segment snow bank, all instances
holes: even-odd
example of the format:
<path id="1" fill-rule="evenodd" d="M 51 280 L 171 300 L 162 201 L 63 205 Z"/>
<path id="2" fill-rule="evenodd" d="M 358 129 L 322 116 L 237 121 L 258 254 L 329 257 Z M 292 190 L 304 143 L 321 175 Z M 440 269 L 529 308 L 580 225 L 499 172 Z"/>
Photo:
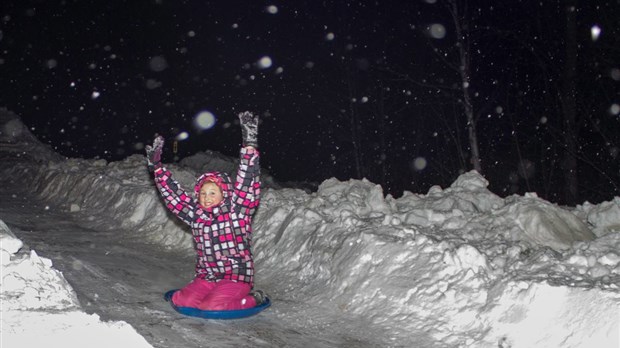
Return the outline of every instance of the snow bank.
<path id="1" fill-rule="evenodd" d="M 576 214 L 589 223 L 588 224 L 592 227 L 592 231 L 598 236 L 602 236 L 608 233 L 620 232 L 620 221 L 617 216 L 620 216 L 620 197 L 615 197 L 612 201 L 606 202 L 596 205 L 591 204 L 587 202 L 582 205 L 577 206 Z"/>
<path id="2" fill-rule="evenodd" d="M 126 322 L 102 322 L 96 314 L 88 314 L 82 311 L 76 295 L 61 273 L 53 268 L 51 260 L 39 257 L 35 251 L 24 252 L 22 243 L 9 229 L 4 222 L 0 219 L 0 251 L 2 255 L 2 271 L 0 299 L 2 303 L 2 315 L 0 321 L 2 328 L 2 345 L 8 347 L 33 347 L 37 346 L 56 347 L 152 347 Z"/>
<path id="3" fill-rule="evenodd" d="M 433 186 L 427 195 L 406 194 L 401 199 L 383 198 L 380 187 L 367 181 L 354 180 L 343 182 L 334 179 L 326 180 L 315 194 L 308 195 L 299 190 L 273 190 L 264 195 L 255 225 L 257 235 L 254 248 L 257 260 L 257 278 L 279 285 L 272 290 L 303 299 L 310 299 L 326 309 L 368 318 L 376 325 L 382 325 L 394 335 L 395 342 L 407 342 L 409 332 L 427 332 L 447 347 L 555 347 L 559 341 L 562 347 L 618 347 L 619 334 L 620 234 L 612 233 L 596 240 L 586 224 L 570 211 L 551 204 L 532 195 L 501 198 L 486 190 L 487 182 L 474 171 L 461 176 L 448 190 Z M 541 311 L 552 311 L 543 317 L 552 321 L 543 326 L 539 325 Z M 555 297 L 556 305 L 545 309 L 548 297 Z M 620 213 L 607 219 L 620 221 Z M 590 216 L 599 209 L 591 207 Z M 606 211 L 615 211 L 602 204 Z"/>
<path id="4" fill-rule="evenodd" d="M 2 145 L 2 151 L 4 156 L 9 154 L 22 159 L 26 158 L 32 160 L 43 163 L 51 161 L 61 161 L 62 157 L 53 151 L 50 146 L 42 144 L 28 129 L 21 121 L 19 117 L 5 108 L 0 108 L 0 142 Z"/>
<path id="5" fill-rule="evenodd" d="M 560 208 L 550 203 L 540 199 L 531 194 L 524 197 L 512 197 L 506 207 L 500 214 L 514 218 L 519 230 L 519 232 L 515 239 L 522 239 L 530 242 L 536 244 L 548 246 L 557 250 L 570 248 L 574 242 L 581 241 L 589 241 L 595 238 L 594 233 L 576 216 L 569 211 Z"/>
<path id="6" fill-rule="evenodd" d="M 437 343 L 436 347 L 618 347 L 620 343 L 620 197 L 597 205 L 586 203 L 575 208 L 559 207 L 531 194 L 502 198 L 487 190 L 488 182 L 475 171 L 461 175 L 449 188 L 431 187 L 427 194 L 405 193 L 402 198 L 384 197 L 381 187 L 366 180 L 325 180 L 313 194 L 293 189 L 265 189 L 255 221 L 254 249 L 258 284 L 279 299 L 292 299 L 314 304 L 326 315 L 363 318 L 390 335 L 396 346 L 411 346 L 412 333 L 427 332 Z M 145 168 L 143 156 L 135 155 L 119 162 L 71 159 L 44 163 L 16 161 L 14 166 L 3 168 L 3 178 L 12 177 L 9 184 L 28 185 L 48 202 L 80 216 L 97 230 L 118 229 L 172 248 L 190 248 L 191 242 L 187 229 L 165 210 Z M 190 188 L 207 158 L 202 154 L 189 159 L 182 166 L 168 165 L 182 185 Z M 3 262 L 19 248 L 19 242 L 12 240 L 2 252 Z M 214 156 L 213 163 L 228 168 L 226 161 Z M 44 269 L 35 253 L 27 258 Z M 278 312 L 276 304 L 274 313 L 286 321 L 287 313 Z"/>

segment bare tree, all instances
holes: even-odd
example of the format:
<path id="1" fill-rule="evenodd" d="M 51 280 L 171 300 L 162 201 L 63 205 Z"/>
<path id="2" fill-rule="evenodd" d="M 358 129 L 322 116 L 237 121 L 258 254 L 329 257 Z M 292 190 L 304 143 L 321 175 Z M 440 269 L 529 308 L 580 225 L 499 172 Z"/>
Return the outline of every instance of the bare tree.
<path id="1" fill-rule="evenodd" d="M 467 123 L 469 144 L 470 146 L 470 162 L 473 168 L 481 174 L 482 170 L 480 155 L 476 126 L 476 122 L 472 100 L 470 87 L 471 83 L 471 67 L 470 54 L 471 48 L 469 20 L 467 16 L 467 1 L 449 0 L 447 2 L 448 10 L 450 14 L 455 28 L 456 36 L 456 45 L 458 49 L 458 59 L 459 63 L 457 69 L 461 81 L 460 90 L 462 93 L 462 104 L 463 110 Z"/>
<path id="2" fill-rule="evenodd" d="M 427 78 L 421 79 L 413 78 L 408 74 L 390 71 L 401 79 L 407 80 L 420 87 L 440 91 L 442 95 L 452 102 L 457 101 L 460 108 L 460 113 L 468 131 L 469 163 L 473 169 L 482 174 L 483 170 L 477 131 L 477 112 L 473 102 L 472 91 L 472 78 L 471 74 L 472 68 L 471 55 L 472 35 L 467 4 L 467 0 L 445 0 L 442 4 L 450 16 L 455 32 L 456 43 L 447 49 L 438 48 L 432 41 L 428 41 L 437 59 L 446 68 L 454 74 L 453 78 L 445 79 L 441 78 L 434 82 Z"/>

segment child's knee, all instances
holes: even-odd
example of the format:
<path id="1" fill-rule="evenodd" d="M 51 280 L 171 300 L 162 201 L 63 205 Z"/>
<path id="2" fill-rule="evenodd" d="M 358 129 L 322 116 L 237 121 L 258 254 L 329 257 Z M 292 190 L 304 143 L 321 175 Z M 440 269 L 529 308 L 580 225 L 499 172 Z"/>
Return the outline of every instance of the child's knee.
<path id="1" fill-rule="evenodd" d="M 177 306 L 182 307 L 193 307 L 197 308 L 199 304 L 203 302 L 205 298 L 209 293 L 213 286 L 208 282 L 202 279 L 195 279 L 183 288 L 173 294 L 172 298 L 172 302 Z"/>
<path id="2" fill-rule="evenodd" d="M 197 307 L 202 301 L 205 295 L 198 292 L 193 291 L 185 289 L 183 289 L 174 293 L 172 297 L 172 301 L 176 306 L 181 307 Z"/>

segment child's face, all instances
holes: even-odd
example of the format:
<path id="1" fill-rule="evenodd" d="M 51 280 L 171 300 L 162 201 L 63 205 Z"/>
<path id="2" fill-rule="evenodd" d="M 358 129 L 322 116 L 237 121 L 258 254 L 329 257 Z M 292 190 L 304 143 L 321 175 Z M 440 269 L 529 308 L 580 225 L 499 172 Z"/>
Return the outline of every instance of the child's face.
<path id="1" fill-rule="evenodd" d="M 201 187 L 199 195 L 199 202 L 202 206 L 206 208 L 210 208 L 218 205 L 223 199 L 222 192 L 218 185 L 212 182 L 207 182 Z"/>

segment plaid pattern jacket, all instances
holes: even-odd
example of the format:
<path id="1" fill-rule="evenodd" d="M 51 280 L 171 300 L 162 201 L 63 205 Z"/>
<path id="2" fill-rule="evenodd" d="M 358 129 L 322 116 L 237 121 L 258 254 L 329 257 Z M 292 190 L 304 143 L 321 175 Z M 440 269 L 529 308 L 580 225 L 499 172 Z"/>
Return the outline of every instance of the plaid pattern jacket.
<path id="1" fill-rule="evenodd" d="M 258 150 L 246 147 L 241 149 L 239 166 L 234 186 L 226 173 L 211 172 L 203 174 L 197 181 L 194 191 L 195 197 L 188 195 L 165 167 L 159 166 L 154 171 L 155 183 L 165 202 L 167 208 L 192 229 L 197 254 L 196 269 L 196 277 L 211 281 L 218 281 L 223 279 L 246 282 L 253 286 L 254 264 L 251 251 L 252 217 L 258 206 L 260 193 L 260 176 L 259 155 Z M 197 199 L 201 186 L 207 181 L 212 181 L 218 184 L 222 190 L 223 200 L 219 205 L 208 209 L 201 206 Z"/>

